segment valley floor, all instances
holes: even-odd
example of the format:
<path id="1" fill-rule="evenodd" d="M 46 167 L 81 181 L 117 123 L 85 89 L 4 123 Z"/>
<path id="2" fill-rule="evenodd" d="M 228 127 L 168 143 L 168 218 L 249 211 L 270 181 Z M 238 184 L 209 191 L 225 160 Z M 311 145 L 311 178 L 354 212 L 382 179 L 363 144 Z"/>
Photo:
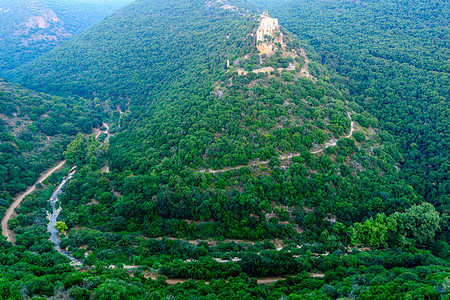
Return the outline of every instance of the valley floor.
<path id="1" fill-rule="evenodd" d="M 15 241 L 13 232 L 8 229 L 8 222 L 14 214 L 14 210 L 18 207 L 24 198 L 31 193 L 36 190 L 36 184 L 41 183 L 54 173 L 62 168 L 66 162 L 66 160 L 60 162 L 55 166 L 43 173 L 34 185 L 30 186 L 26 191 L 20 194 L 16 197 L 14 201 L 6 211 L 1 223 L 2 225 L 2 234 L 6 237 L 8 241 L 14 242 Z"/>

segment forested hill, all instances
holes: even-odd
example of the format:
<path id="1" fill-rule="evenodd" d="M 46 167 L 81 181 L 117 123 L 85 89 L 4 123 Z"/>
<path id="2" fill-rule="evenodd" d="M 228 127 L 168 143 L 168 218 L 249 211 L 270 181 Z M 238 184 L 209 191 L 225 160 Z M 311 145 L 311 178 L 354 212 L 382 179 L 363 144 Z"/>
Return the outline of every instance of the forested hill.
<path id="1" fill-rule="evenodd" d="M 17 246 L 0 241 L 1 291 L 17 294 L 20 285 L 24 297 L 66 295 L 76 299 L 132 299 L 191 298 L 228 299 L 232 298 L 273 299 L 287 298 L 334 299 L 348 297 L 370 299 L 384 293 L 380 298 L 411 296 L 435 299 L 448 297 L 448 218 L 424 200 L 398 172 L 398 166 L 405 160 L 392 135 L 379 129 L 379 121 L 353 100 L 345 85 L 339 86 L 339 78 L 321 65 L 314 52 L 282 27 L 256 41 L 259 15 L 249 11 L 237 1 L 143 0 L 133 3 L 72 41 L 14 72 L 14 79 L 43 91 L 86 97 L 86 107 L 107 112 L 117 108 L 113 113 L 100 115 L 115 130 L 99 150 L 100 142 L 80 134 L 68 146 L 64 154 L 69 163 L 77 165 L 77 170 L 60 196 L 60 220 L 68 226 L 67 235 L 61 239 L 61 247 L 86 264 L 82 272 L 73 269 L 52 253 L 45 231 L 42 210 L 48 198 L 45 190 L 25 200 L 18 218 L 12 220 Z M 287 279 L 264 287 L 250 277 L 285 277 Z M 171 287 L 160 274 L 176 280 L 195 279 Z M 6 149 L 11 149 L 13 137 L 3 134 L 8 139 Z M 63 118 L 50 107 L 49 116 Z M 78 127 L 56 123 L 57 129 Z M 36 107 L 28 113 L 36 118 Z M 64 111 L 64 104 L 54 109 Z M 48 124 L 47 115 L 40 116 Z"/>
<path id="2" fill-rule="evenodd" d="M 94 24 L 117 10 L 128 3 L 132 2 L 132 0 L 114 0 L 110 1 L 102 0 L 69 0 L 65 1 L 51 0 L 37 0 L 33 1 L 23 0 L 0 0 L 0 7 L 0 47 L 2 51 L 0 59 L 0 78 L 4 76 L 4 72 L 15 68 L 38 57 Z"/>
<path id="3" fill-rule="evenodd" d="M 309 240 L 314 241 L 320 233 L 331 225 L 326 219 L 333 216 L 347 226 L 382 213 L 402 211 L 422 201 L 405 181 L 398 177 L 396 165 L 403 159 L 388 133 L 377 131 L 377 120 L 369 115 L 342 90 L 331 83 L 335 80 L 319 63 L 310 60 L 313 53 L 302 48 L 301 44 L 284 29 L 266 41 L 274 47 L 272 51 L 259 55 L 255 38 L 258 16 L 225 1 L 142 1 L 133 3 L 92 29 L 16 72 L 17 78 L 29 86 L 58 93 L 69 93 L 110 100 L 122 107 L 118 134 L 112 138 L 108 158 L 112 173 L 109 178 L 113 187 L 124 196 L 102 204 L 108 211 L 104 217 L 91 220 L 83 225 L 101 222 L 108 228 L 124 229 L 123 219 L 133 228 L 153 236 L 174 234 L 161 219 L 181 225 L 184 219 L 192 221 L 211 219 L 210 227 L 195 227 L 193 235 L 180 230 L 176 235 L 212 237 L 214 230 L 228 237 L 252 239 L 286 237 L 299 238 L 292 226 L 304 226 L 312 230 L 307 233 Z M 291 206 L 281 213 L 299 209 L 287 223 L 271 229 L 265 217 L 274 205 Z M 74 227 L 76 219 L 83 220 L 83 213 L 75 214 L 77 202 L 67 201 L 71 212 L 68 224 Z M 83 187 L 69 187 L 68 199 L 82 198 Z M 203 169 L 222 170 L 227 167 L 246 166 L 224 174 L 202 173 Z M 393 245 L 415 245 L 415 241 L 392 240 Z M 355 122 L 356 133 L 352 133 L 351 119 Z M 120 218 L 121 226 L 111 227 Z M 315 210 L 307 213 L 302 206 Z M 378 246 L 386 244 L 371 241 Z M 241 218 L 245 226 L 238 225 Z M 97 162 L 91 168 L 98 168 Z"/>
<path id="4" fill-rule="evenodd" d="M 58 68 L 68 80 L 59 83 L 69 91 L 89 94 L 95 90 L 99 97 L 110 97 L 126 108 L 120 116 L 119 132 L 110 139 L 111 145 L 107 155 L 111 174 L 90 173 L 88 177 L 75 178 L 69 185 L 63 203 L 66 207 L 65 219 L 69 226 L 95 227 L 104 231 L 137 231 L 149 237 L 172 236 L 192 238 L 213 238 L 222 237 L 252 240 L 287 237 L 298 241 L 300 227 L 310 229 L 303 237 L 314 242 L 323 230 L 331 226 L 334 217 L 347 226 L 378 214 L 402 211 L 421 201 L 397 174 L 396 165 L 402 158 L 395 146 L 389 144 L 390 136 L 377 131 L 377 121 L 349 99 L 347 94 L 333 86 L 327 72 L 317 63 L 311 63 L 303 47 L 284 30 L 267 40 L 274 50 L 260 56 L 255 37 L 258 16 L 239 9 L 230 3 L 182 1 L 172 2 L 139 1 L 129 6 L 70 44 L 50 54 L 58 64 L 73 68 L 74 74 Z M 95 211 L 86 216 L 84 192 L 100 202 Z M 109 180 L 114 190 L 94 184 L 103 176 Z M 50 88 L 54 86 L 44 80 L 57 80 L 56 75 L 45 73 L 42 87 Z M 50 55 L 36 63 L 45 68 L 50 68 Z M 77 90 L 71 90 L 71 76 L 77 76 Z M 279 207 L 279 214 L 269 222 L 273 207 Z M 93 172 L 100 167 L 81 159 Z M 386 242 L 370 241 L 379 247 Z M 85 64 L 83 73 L 75 67 Z M 227 168 L 237 166 L 237 170 L 226 172 Z M 405 244 L 399 240 L 392 240 L 392 244 Z M 203 169 L 224 171 L 217 174 Z M 68 51 L 65 58 L 57 52 Z M 84 54 L 87 46 L 92 56 Z M 355 121 L 353 133 L 350 117 Z M 129 30 L 124 32 L 122 28 L 129 24 Z M 69 48 L 78 44 L 81 50 Z M 199 226 L 198 221 L 208 221 Z"/>
<path id="5" fill-rule="evenodd" d="M 233 60 L 241 53 L 248 52 L 249 45 L 246 41 L 246 36 L 256 23 L 246 11 L 235 11 L 237 7 L 210 1 L 190 1 L 184 0 L 179 2 L 139 0 L 133 3 L 63 46 L 58 48 L 39 59 L 14 72 L 14 79 L 29 87 L 44 91 L 60 94 L 74 94 L 89 97 L 96 95 L 105 98 L 122 99 L 121 103 L 143 104 L 158 100 L 160 96 L 175 90 L 182 90 L 187 94 L 205 85 L 211 85 L 224 71 L 227 58 Z M 231 55 L 230 49 L 238 53 Z"/>

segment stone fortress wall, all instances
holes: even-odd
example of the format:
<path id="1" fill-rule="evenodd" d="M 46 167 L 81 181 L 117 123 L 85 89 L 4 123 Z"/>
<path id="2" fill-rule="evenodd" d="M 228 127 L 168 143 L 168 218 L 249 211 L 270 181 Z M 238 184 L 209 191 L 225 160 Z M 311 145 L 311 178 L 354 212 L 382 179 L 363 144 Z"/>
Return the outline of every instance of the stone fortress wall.
<path id="1" fill-rule="evenodd" d="M 261 41 L 264 42 L 264 38 L 267 34 L 268 35 L 272 36 L 275 30 L 279 29 L 278 19 L 270 17 L 267 11 L 265 11 L 261 16 L 260 21 L 260 25 L 258 29 L 256 34 L 257 36 L 257 42 Z"/>

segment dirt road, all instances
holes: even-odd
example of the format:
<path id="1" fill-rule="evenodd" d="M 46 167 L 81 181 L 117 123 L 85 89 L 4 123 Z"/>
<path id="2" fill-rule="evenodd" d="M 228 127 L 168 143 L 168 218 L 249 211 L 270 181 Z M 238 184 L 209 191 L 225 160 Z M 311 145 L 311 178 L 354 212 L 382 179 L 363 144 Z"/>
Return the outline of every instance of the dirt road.
<path id="1" fill-rule="evenodd" d="M 52 174 L 61 168 L 66 162 L 66 160 L 60 162 L 55 166 L 47 171 L 43 174 L 41 176 L 34 185 L 30 186 L 26 191 L 16 197 L 14 201 L 6 211 L 1 223 L 2 225 L 2 234 L 6 237 L 8 241 L 14 242 L 14 237 L 12 233 L 8 229 L 8 222 L 12 215 L 15 209 L 19 206 L 21 202 L 25 197 L 31 193 L 36 190 L 36 184 L 41 183 L 46 179 Z"/>
<path id="2" fill-rule="evenodd" d="M 100 131 L 100 129 L 95 128 L 93 129 L 93 133 L 96 139 L 100 136 L 100 134 L 104 133 L 107 134 L 108 138 L 110 136 L 109 131 L 110 129 L 107 123 L 102 123 L 102 127 L 103 126 L 107 129 L 104 131 Z"/>
<path id="3" fill-rule="evenodd" d="M 286 278 L 282 277 L 264 277 L 260 278 L 257 278 L 257 283 L 261 285 L 265 285 L 276 282 L 280 280 L 284 280 Z M 180 279 L 166 278 L 166 281 L 168 285 L 175 285 L 179 283 L 183 283 L 188 281 L 191 279 Z M 158 274 L 144 273 L 144 277 L 146 278 L 150 278 L 156 281 Z M 209 284 L 210 282 L 205 280 L 205 284 Z M 200 280 L 194 280 L 198 282 Z"/>

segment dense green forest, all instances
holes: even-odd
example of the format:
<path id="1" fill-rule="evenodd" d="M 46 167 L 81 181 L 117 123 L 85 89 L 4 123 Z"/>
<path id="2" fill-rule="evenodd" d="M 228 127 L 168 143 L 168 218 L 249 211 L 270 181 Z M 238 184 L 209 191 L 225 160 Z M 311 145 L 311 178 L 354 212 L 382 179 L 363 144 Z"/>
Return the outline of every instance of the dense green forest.
<path id="1" fill-rule="evenodd" d="M 293 1 L 170 1 L 138 0 L 60 47 L 7 74 L 8 79 L 51 96 L 1 81 L 2 155 L 8 165 L 4 173 L 3 207 L 11 202 L 12 189 L 33 184 L 37 174 L 64 156 L 70 165 L 54 175 L 25 199 L 10 225 L 16 235 L 15 246 L 0 237 L 0 298 L 141 299 L 450 299 L 450 220 L 448 216 L 448 161 L 445 120 L 436 119 L 446 113 L 448 87 L 445 46 L 445 2 L 428 8 L 401 2 Z M 68 234 L 61 234 L 61 248 L 83 262 L 83 266 L 70 266 L 68 258 L 56 252 L 45 228 L 50 194 L 73 164 L 78 169 L 60 197 L 61 219 L 68 227 Z M 258 25 L 257 8 L 269 7 L 284 27 L 263 39 L 274 51 L 259 55 L 255 36 Z M 88 135 L 106 121 L 112 136 L 100 135 L 97 139 Z M 432 52 L 428 34 L 442 39 Z M 380 26 L 370 20 L 386 20 Z M 395 48 L 397 44 L 412 51 Z"/>
<path id="2" fill-rule="evenodd" d="M 448 119 L 450 88 L 449 90 L 450 55 L 448 51 L 450 44 L 449 19 L 448 12 L 450 8 L 448 1 L 437 0 L 429 1 L 368 1 L 360 2 L 336 0 L 323 2 L 309 1 L 283 1 L 283 6 L 274 1 L 266 1 L 264 5 L 271 8 L 286 28 L 297 34 L 300 39 L 313 47 L 317 54 L 316 59 L 334 70 L 341 76 L 339 84 L 349 90 L 356 102 L 378 119 L 380 128 L 386 130 L 394 136 L 405 158 L 401 165 L 401 177 L 407 179 L 417 192 L 443 212 L 448 212 L 450 208 L 449 162 L 450 138 Z"/>
<path id="3" fill-rule="evenodd" d="M 37 0 L 33 1 L 17 0 L 0 0 L 0 7 L 0 46 L 1 51 L 0 64 L 0 78 L 4 76 L 4 72 L 15 68 L 36 58 L 68 40 L 72 36 L 78 34 L 132 1 L 130 0 L 70 0 L 66 1 L 52 0 Z"/>

